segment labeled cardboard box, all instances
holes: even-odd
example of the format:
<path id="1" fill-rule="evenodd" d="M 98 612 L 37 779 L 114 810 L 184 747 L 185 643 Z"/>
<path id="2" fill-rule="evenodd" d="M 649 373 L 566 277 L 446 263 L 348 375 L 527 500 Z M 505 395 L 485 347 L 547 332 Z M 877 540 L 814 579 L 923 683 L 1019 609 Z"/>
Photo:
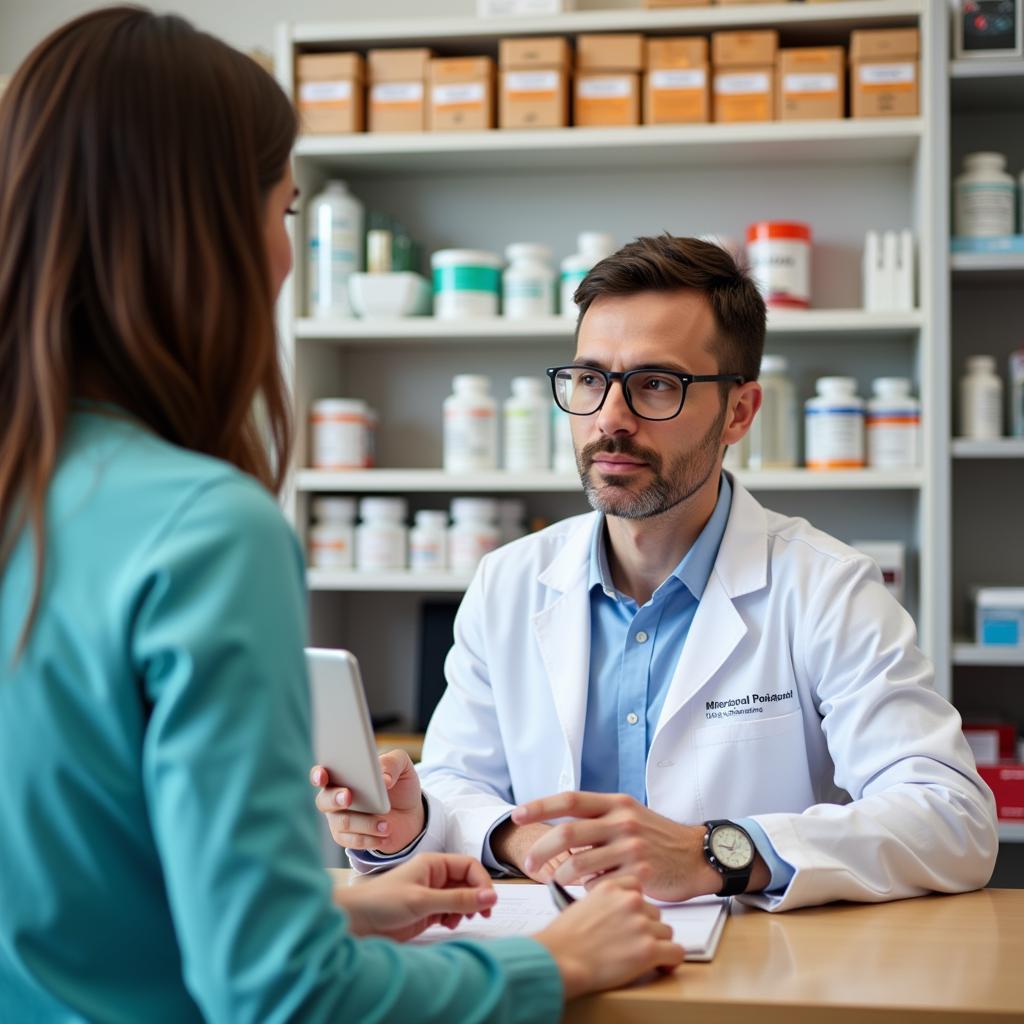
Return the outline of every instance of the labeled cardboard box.
<path id="1" fill-rule="evenodd" d="M 645 52 L 645 41 L 643 35 L 638 33 L 623 33 L 625 34 L 581 35 L 576 38 L 576 62 L 578 71 L 624 71 L 641 72 L 644 66 Z"/>
<path id="2" fill-rule="evenodd" d="M 574 123 L 578 126 L 630 126 L 640 124 L 640 80 L 645 58 L 645 41 L 641 34 L 578 35 L 576 52 L 577 66 L 574 88 Z"/>
<path id="3" fill-rule="evenodd" d="M 712 33 L 712 63 L 716 71 L 720 68 L 731 67 L 742 67 L 751 68 L 775 65 L 778 48 L 778 32 L 774 30 L 757 30 L 755 31 L 725 31 Z"/>
<path id="4" fill-rule="evenodd" d="M 368 127 L 371 132 L 394 131 L 424 131 L 427 123 L 426 82 L 432 51 L 425 48 L 387 50 L 371 50 L 368 55 L 369 98 L 368 103 Z"/>
<path id="5" fill-rule="evenodd" d="M 644 124 L 692 123 L 709 121 L 710 113 L 710 78 L 708 62 L 708 40 L 704 37 L 668 37 L 648 39 L 647 44 L 646 76 L 644 80 Z"/>
<path id="6" fill-rule="evenodd" d="M 841 119 L 845 112 L 845 50 L 841 47 L 783 49 L 779 51 L 778 68 L 778 115 L 779 120 Z"/>
<path id="7" fill-rule="evenodd" d="M 569 126 L 569 97 L 571 78 L 571 52 L 568 40 L 562 37 L 538 37 L 501 40 L 499 48 L 500 71 L 499 94 L 499 124 L 501 128 L 555 128 Z"/>
<path id="8" fill-rule="evenodd" d="M 713 73 L 713 117 L 716 122 L 727 123 L 772 121 L 775 116 L 775 69 L 773 65 L 750 67 L 727 67 L 723 69 L 716 68 Z"/>
<path id="9" fill-rule="evenodd" d="M 365 125 L 365 61 L 360 53 L 316 53 L 298 55 L 296 61 L 296 106 L 303 131 L 312 134 L 361 132 Z"/>
<path id="10" fill-rule="evenodd" d="M 486 56 L 475 57 L 434 59 L 429 63 L 428 127 L 433 131 L 472 130 L 487 130 L 495 126 L 495 68 L 493 58 Z"/>
<path id="11" fill-rule="evenodd" d="M 887 30 L 856 30 L 851 35 L 850 62 L 850 88 L 852 117 L 916 116 L 919 111 L 919 33 L 917 29 L 891 29 Z"/>

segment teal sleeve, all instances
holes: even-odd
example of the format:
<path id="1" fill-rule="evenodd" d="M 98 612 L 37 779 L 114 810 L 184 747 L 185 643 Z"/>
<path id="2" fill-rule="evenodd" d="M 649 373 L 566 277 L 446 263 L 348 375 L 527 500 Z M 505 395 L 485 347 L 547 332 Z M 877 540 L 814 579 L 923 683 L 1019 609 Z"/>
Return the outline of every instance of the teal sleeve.
<path id="1" fill-rule="evenodd" d="M 180 950 L 185 984 L 210 1022 L 349 1021 L 455 1022 L 491 1020 L 506 1022 L 558 1020 L 563 995 L 557 969 L 544 948 L 528 938 L 478 945 L 457 942 L 431 947 L 404 947 L 382 939 L 355 939 L 348 933 L 345 915 L 332 904 L 330 880 L 319 862 L 317 825 L 307 778 L 311 755 L 309 698 L 302 650 L 306 633 L 303 569 L 298 543 L 269 496 L 246 479 L 230 477 L 190 494 L 132 576 L 141 581 L 132 597 L 131 655 L 150 710 L 143 751 L 143 779 L 149 815 Z"/>

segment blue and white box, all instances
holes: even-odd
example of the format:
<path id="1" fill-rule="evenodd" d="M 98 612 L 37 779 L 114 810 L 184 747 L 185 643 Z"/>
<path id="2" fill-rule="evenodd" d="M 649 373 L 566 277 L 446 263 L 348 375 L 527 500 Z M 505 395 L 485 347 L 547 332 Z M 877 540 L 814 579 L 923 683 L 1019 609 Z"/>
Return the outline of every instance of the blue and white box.
<path id="1" fill-rule="evenodd" d="M 986 646 L 1024 646 L 1024 587 L 980 587 L 972 589 L 975 611 L 976 644 Z"/>

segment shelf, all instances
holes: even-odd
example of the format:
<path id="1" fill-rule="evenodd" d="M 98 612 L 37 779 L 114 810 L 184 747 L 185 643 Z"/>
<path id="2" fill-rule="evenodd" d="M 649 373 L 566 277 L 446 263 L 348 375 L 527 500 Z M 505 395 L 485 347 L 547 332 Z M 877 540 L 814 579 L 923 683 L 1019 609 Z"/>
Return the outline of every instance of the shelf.
<path id="1" fill-rule="evenodd" d="M 383 753 L 397 748 L 406 751 L 414 762 L 419 762 L 422 758 L 422 749 L 424 738 L 423 733 L 403 733 L 383 731 L 377 731 L 375 735 L 375 741 L 379 752 Z"/>
<path id="2" fill-rule="evenodd" d="M 493 471 L 470 474 L 451 474 L 439 469 L 384 469 L 340 472 L 306 469 L 296 473 L 296 488 L 304 492 L 368 494 L 373 493 L 441 493 L 464 494 L 581 493 L 581 486 L 577 475 L 546 472 L 519 474 Z M 790 470 L 740 471 L 735 475 L 746 488 L 761 491 L 917 490 L 922 486 L 923 474 L 920 469 L 892 472 L 863 470 L 817 471 L 794 469 Z"/>
<path id="3" fill-rule="evenodd" d="M 998 823 L 999 837 L 1000 842 L 1004 842 L 1017 843 L 1024 842 L 1024 823 L 1020 822 L 1006 821 L 1001 821 Z"/>
<path id="4" fill-rule="evenodd" d="M 1024 438 L 1013 437 L 990 440 L 976 440 L 964 438 L 957 438 L 952 441 L 952 453 L 955 458 L 990 459 L 1024 458 Z"/>
<path id="5" fill-rule="evenodd" d="M 340 136 L 303 136 L 296 145 L 296 156 L 331 169 L 343 169 L 348 173 L 393 171 L 408 175 L 435 172 L 500 172 L 602 169 L 656 166 L 774 164 L 909 163 L 916 152 L 924 130 L 922 118 L 875 119 L 608 128 L 569 128 L 544 130 L 413 133 L 362 133 Z"/>
<path id="6" fill-rule="evenodd" d="M 960 252 L 951 254 L 950 263 L 954 278 L 958 284 L 983 285 L 997 284 L 1010 285 L 1024 283 L 1024 253 L 981 253 Z"/>
<path id="7" fill-rule="evenodd" d="M 1013 647 L 1005 646 L 980 645 L 967 642 L 955 642 L 953 646 L 953 663 L 957 665 L 972 666 L 1019 666 L 1024 667 L 1024 646 Z"/>
<path id="8" fill-rule="evenodd" d="M 1024 108 L 1024 59 L 979 59 L 953 61 L 950 66 L 951 107 L 954 113 L 970 111 L 1003 111 Z"/>
<path id="9" fill-rule="evenodd" d="M 386 572 L 362 572 L 350 570 L 316 569 L 310 567 L 307 571 L 307 585 L 310 590 L 321 591 L 339 591 L 361 593 L 379 592 L 430 593 L 463 593 L 471 580 L 469 575 L 449 573 L 416 573 L 406 570 L 397 570 Z"/>
<path id="10" fill-rule="evenodd" d="M 763 26 L 780 29 L 788 40 L 826 28 L 839 35 L 855 28 L 912 25 L 922 10 L 922 0 L 843 0 L 833 3 L 815 5 L 787 3 L 650 10 L 643 9 L 571 12 L 556 16 L 495 18 L 461 17 L 436 17 L 413 20 L 398 19 L 352 23 L 298 23 L 292 26 L 291 41 L 302 50 L 326 49 L 339 43 L 362 47 L 389 45 L 415 40 L 417 45 L 440 44 L 446 53 L 467 52 L 511 35 L 572 35 L 583 32 L 641 32 L 652 34 Z"/>

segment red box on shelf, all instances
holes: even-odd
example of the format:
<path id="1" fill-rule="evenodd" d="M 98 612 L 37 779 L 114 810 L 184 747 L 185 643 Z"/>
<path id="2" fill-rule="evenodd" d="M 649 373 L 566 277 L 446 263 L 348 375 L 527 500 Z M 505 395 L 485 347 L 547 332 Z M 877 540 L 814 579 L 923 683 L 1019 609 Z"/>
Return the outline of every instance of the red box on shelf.
<path id="1" fill-rule="evenodd" d="M 1014 724 L 995 721 L 970 721 L 963 724 L 963 730 L 975 753 L 976 761 L 990 764 L 1007 761 L 1017 761 L 1017 731 Z"/>
<path id="2" fill-rule="evenodd" d="M 1008 821 L 1024 821 L 1024 764 L 1017 763 L 997 765 L 978 765 L 978 771 L 995 796 L 998 819 Z"/>

